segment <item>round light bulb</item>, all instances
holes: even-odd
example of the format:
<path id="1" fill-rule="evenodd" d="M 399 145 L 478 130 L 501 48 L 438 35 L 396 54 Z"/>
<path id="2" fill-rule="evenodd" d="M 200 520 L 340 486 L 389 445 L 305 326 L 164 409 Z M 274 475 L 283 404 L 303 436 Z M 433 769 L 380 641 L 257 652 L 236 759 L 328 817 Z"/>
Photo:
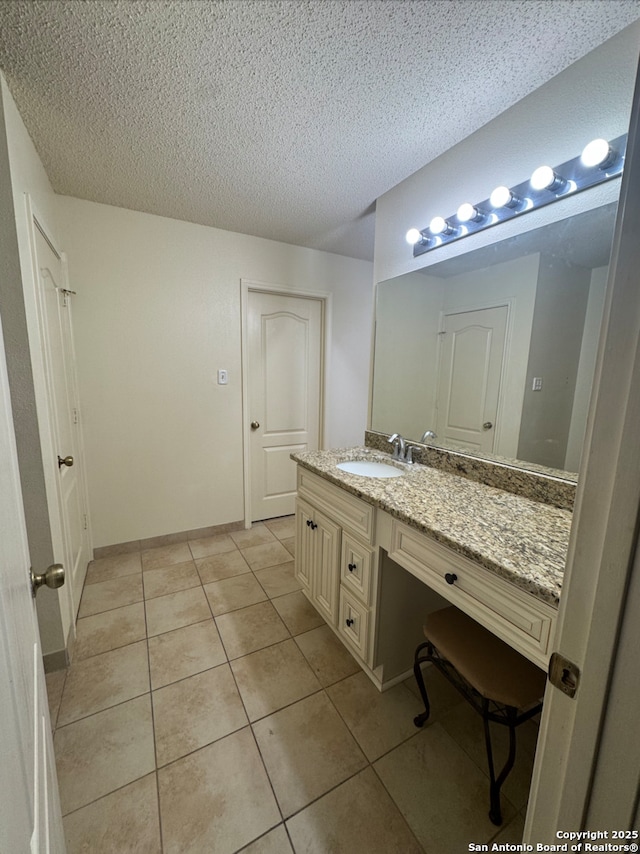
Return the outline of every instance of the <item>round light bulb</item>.
<path id="1" fill-rule="evenodd" d="M 420 231 L 416 228 L 412 228 L 407 231 L 405 236 L 407 241 L 410 245 L 414 245 L 418 243 L 422 240 L 422 235 Z"/>
<path id="2" fill-rule="evenodd" d="M 607 140 L 598 138 L 586 145 L 581 154 L 581 161 L 585 167 L 589 167 L 602 166 L 611 159 L 613 152 Z"/>
<path id="3" fill-rule="evenodd" d="M 462 203 L 457 211 L 457 217 L 460 222 L 468 222 L 476 219 L 480 217 L 480 213 L 476 207 L 469 203 Z"/>
<path id="4" fill-rule="evenodd" d="M 532 175 L 530 181 L 532 188 L 536 190 L 551 189 L 553 185 L 557 182 L 557 176 L 551 167 L 545 165 L 537 168 Z"/>
<path id="5" fill-rule="evenodd" d="M 441 234 L 447 231 L 448 226 L 446 220 L 440 216 L 435 216 L 431 221 L 429 227 L 430 231 L 434 234 Z"/>
<path id="6" fill-rule="evenodd" d="M 499 186 L 492 191 L 490 198 L 490 203 L 493 208 L 498 208 L 506 206 L 512 201 L 513 195 L 507 186 Z"/>

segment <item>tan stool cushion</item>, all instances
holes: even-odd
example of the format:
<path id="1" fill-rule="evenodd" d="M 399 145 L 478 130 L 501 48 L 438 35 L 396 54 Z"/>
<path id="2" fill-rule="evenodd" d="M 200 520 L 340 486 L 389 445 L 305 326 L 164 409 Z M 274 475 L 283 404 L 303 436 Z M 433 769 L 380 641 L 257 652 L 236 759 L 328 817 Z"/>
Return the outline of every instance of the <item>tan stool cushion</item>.
<path id="1" fill-rule="evenodd" d="M 534 664 L 457 608 L 451 606 L 428 615 L 424 628 L 424 634 L 438 651 L 441 657 L 449 661 L 464 678 L 484 697 L 518 709 L 526 709 L 543 697 L 546 674 Z"/>

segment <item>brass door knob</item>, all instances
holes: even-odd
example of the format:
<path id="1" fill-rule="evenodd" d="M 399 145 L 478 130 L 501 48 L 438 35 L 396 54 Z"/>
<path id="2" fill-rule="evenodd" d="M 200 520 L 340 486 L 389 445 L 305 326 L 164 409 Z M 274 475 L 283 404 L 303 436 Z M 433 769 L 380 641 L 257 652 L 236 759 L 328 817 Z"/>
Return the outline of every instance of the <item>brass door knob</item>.
<path id="1" fill-rule="evenodd" d="M 52 589 L 56 589 L 62 586 L 65 581 L 65 571 L 62 564 L 53 564 L 42 574 L 37 574 L 30 570 L 30 575 L 33 595 L 35 596 L 40 587 L 45 585 Z"/>
<path id="2" fill-rule="evenodd" d="M 493 427 L 493 423 L 489 421 L 483 423 L 483 428 L 484 430 L 488 430 L 492 428 Z"/>
<path id="3" fill-rule="evenodd" d="M 254 421 L 251 422 L 251 429 L 254 430 L 258 429 L 260 426 L 259 422 L 254 420 Z"/>
<path id="4" fill-rule="evenodd" d="M 63 465 L 69 467 L 73 466 L 74 462 L 74 458 L 69 455 L 62 459 L 58 454 L 58 465 L 60 469 Z"/>

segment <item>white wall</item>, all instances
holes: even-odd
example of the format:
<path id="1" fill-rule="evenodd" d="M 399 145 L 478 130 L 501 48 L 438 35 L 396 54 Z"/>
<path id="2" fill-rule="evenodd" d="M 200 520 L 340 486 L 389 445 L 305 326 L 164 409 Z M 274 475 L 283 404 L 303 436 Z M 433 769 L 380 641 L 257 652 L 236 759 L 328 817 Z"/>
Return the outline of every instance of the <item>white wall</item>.
<path id="1" fill-rule="evenodd" d="M 604 308 L 605 296 L 608 274 L 608 265 L 592 271 L 576 384 L 572 417 L 567 446 L 567 454 L 564 466 L 568 471 L 579 471 L 581 454 L 595 369 L 596 359 Z"/>
<path id="2" fill-rule="evenodd" d="M 541 254 L 526 379 L 523 385 L 525 391 L 522 409 L 522 420 L 517 457 L 533 463 L 558 469 L 565 469 L 567 448 L 591 276 L 590 270 L 568 263 L 551 255 Z M 532 386 L 533 377 L 542 378 L 542 390 L 533 391 Z"/>
<path id="3" fill-rule="evenodd" d="M 415 258 L 404 237 L 409 227 L 425 228 L 434 215 L 452 215 L 462 201 L 478 202 L 488 197 L 495 186 L 502 184 L 513 186 L 523 181 L 542 163 L 555 165 L 577 156 L 587 142 L 598 136 L 613 138 L 627 132 L 640 43 L 640 21 L 625 29 L 480 129 L 379 198 L 376 205 L 375 280 L 382 281 L 454 256 L 614 200 L 619 192 L 619 181 L 613 181 Z"/>
<path id="4" fill-rule="evenodd" d="M 374 358 L 371 425 L 373 430 L 389 433 L 397 432 L 408 439 L 419 440 L 426 429 L 436 430 L 435 415 L 438 348 L 438 324 L 442 302 L 442 280 L 414 273 L 378 285 L 376 299 L 375 354 Z"/>
<path id="5" fill-rule="evenodd" d="M 94 542 L 98 546 L 243 520 L 243 490 L 240 280 L 245 279 L 308 291 L 331 293 L 333 306 L 325 419 L 325 446 L 361 444 L 366 424 L 372 298 L 372 264 L 365 262 L 198 225 L 58 196 L 58 212 L 69 263 L 70 287 L 78 292 L 73 307 Z M 216 385 L 217 368 L 228 369 L 229 385 Z"/>

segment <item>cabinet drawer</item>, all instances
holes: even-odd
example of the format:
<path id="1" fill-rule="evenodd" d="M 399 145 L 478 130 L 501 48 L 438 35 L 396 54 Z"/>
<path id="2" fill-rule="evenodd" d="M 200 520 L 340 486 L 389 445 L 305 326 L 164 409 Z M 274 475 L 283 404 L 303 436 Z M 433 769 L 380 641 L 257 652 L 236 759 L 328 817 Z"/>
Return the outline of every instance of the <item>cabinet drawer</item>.
<path id="1" fill-rule="evenodd" d="M 344 535 L 342 541 L 341 568 L 341 579 L 344 586 L 367 606 L 371 606 L 371 590 L 372 566 L 374 559 L 374 551 L 366 546 L 360 543 L 348 535 Z"/>
<path id="2" fill-rule="evenodd" d="M 389 557 L 451 602 L 541 667 L 547 669 L 556 617 L 555 609 L 527 594 L 504 579 L 404 524 L 394 520 Z"/>
<path id="3" fill-rule="evenodd" d="M 302 466 L 298 466 L 298 495 L 305 499 L 337 521 L 343 529 L 356 535 L 369 544 L 373 543 L 375 512 L 375 508 L 371 505 L 353 495 L 306 470 Z"/>
<path id="4" fill-rule="evenodd" d="M 347 640 L 349 645 L 363 661 L 367 662 L 367 652 L 369 628 L 369 610 L 346 590 L 341 585 L 340 592 L 340 600 L 338 630 L 343 638 Z"/>

